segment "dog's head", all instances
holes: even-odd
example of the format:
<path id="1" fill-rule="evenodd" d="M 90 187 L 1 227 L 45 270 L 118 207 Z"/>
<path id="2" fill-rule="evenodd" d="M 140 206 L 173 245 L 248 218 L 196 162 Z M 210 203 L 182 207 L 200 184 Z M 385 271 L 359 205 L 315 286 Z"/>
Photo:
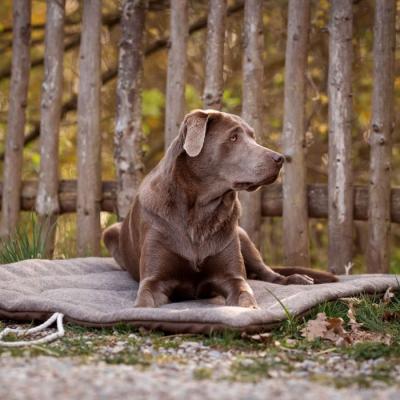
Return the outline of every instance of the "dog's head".
<path id="1" fill-rule="evenodd" d="M 212 178 L 231 189 L 253 191 L 261 186 L 274 182 L 278 176 L 284 160 L 282 155 L 258 144 L 255 139 L 254 130 L 241 118 L 235 115 L 212 110 L 195 110 L 185 116 L 180 128 L 179 139 L 183 146 L 184 153 L 188 160 L 195 168 L 197 175 Z"/>

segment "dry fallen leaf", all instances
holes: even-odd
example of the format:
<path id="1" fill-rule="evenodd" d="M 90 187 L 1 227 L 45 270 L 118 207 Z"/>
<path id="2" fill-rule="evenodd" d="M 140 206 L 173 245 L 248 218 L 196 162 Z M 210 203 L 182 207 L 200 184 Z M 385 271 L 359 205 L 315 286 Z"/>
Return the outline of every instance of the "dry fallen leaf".
<path id="1" fill-rule="evenodd" d="M 327 318 L 326 313 L 319 313 L 316 319 L 308 321 L 306 325 L 302 330 L 302 335 L 308 340 L 314 340 L 317 338 L 321 338 L 332 342 L 339 346 L 347 344 L 352 343 L 352 339 L 348 332 L 344 328 L 344 322 L 342 318 Z"/>
<path id="2" fill-rule="evenodd" d="M 319 338 L 333 342 L 336 346 L 340 346 L 355 343 L 369 341 L 381 342 L 389 345 L 391 342 L 391 336 L 386 334 L 375 332 L 370 332 L 362 329 L 362 323 L 357 322 L 355 315 L 354 302 L 349 299 L 348 304 L 349 309 L 347 314 L 349 319 L 349 329 L 347 332 L 344 327 L 344 322 L 342 318 L 327 318 L 326 313 L 319 313 L 314 320 L 309 320 L 303 329 L 301 330 L 302 336 L 311 341 Z M 392 313 L 386 312 L 384 316 L 388 319 L 393 318 L 400 318 L 400 313 Z"/>
<path id="3" fill-rule="evenodd" d="M 385 311 L 383 315 L 383 320 L 386 321 L 396 321 L 400 320 L 400 311 Z"/>
<path id="4" fill-rule="evenodd" d="M 342 318 L 327 318 L 328 326 L 328 330 L 324 338 L 334 342 L 338 346 L 344 345 L 352 342 L 351 338 L 344 328 L 343 326 L 344 322 Z"/>
<path id="5" fill-rule="evenodd" d="M 316 319 L 308 321 L 305 327 L 301 330 L 302 336 L 311 341 L 320 338 L 324 338 L 325 335 L 328 329 L 328 323 L 326 319 L 326 313 L 318 313 Z"/>
<path id="6" fill-rule="evenodd" d="M 351 329 L 352 332 L 359 330 L 362 326 L 362 324 L 357 322 L 355 315 L 354 306 L 355 305 L 351 302 L 349 302 L 348 305 L 349 309 L 347 313 L 348 319 L 349 317 L 349 322 Z"/>
<path id="7" fill-rule="evenodd" d="M 328 325 L 328 330 L 329 330 L 335 333 L 335 334 L 342 335 L 346 334 L 346 332 L 343 326 L 344 322 L 342 318 L 335 317 L 337 318 L 331 318 L 327 319 Z"/>
<path id="8" fill-rule="evenodd" d="M 393 291 L 393 288 L 389 286 L 386 291 L 383 297 L 383 300 L 384 304 L 389 304 L 392 300 L 392 299 L 395 295 Z"/>

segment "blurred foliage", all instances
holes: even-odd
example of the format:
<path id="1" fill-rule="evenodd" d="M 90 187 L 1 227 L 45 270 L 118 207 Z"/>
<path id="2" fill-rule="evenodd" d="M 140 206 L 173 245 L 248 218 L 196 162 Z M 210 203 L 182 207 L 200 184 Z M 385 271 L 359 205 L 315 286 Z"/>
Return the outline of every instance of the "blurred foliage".
<path id="1" fill-rule="evenodd" d="M 326 0 L 313 0 L 307 75 L 306 129 L 307 175 L 308 182 L 327 183 L 328 117 L 327 77 L 328 71 L 328 23 L 330 2 Z M 354 6 L 353 131 L 353 147 L 354 183 L 368 185 L 369 153 L 368 135 L 371 113 L 373 28 L 374 0 L 356 0 Z M 264 97 L 263 112 L 265 129 L 259 135 L 264 144 L 279 150 L 282 125 L 287 8 L 287 0 L 265 0 L 265 11 L 263 16 L 264 28 Z M 143 131 L 147 138 L 145 163 L 148 172 L 163 155 L 163 133 L 165 114 L 165 96 L 167 52 L 165 48 L 145 58 L 142 101 Z M 241 112 L 242 62 L 242 26 L 243 12 L 239 11 L 227 18 L 227 31 L 225 41 L 225 51 L 223 107 L 225 111 L 236 113 Z M 188 48 L 189 65 L 186 92 L 187 110 L 201 106 L 204 81 L 204 68 L 206 33 L 204 28 L 190 36 Z M 101 126 L 103 143 L 102 150 L 102 179 L 115 179 L 113 159 L 113 144 L 116 82 L 114 80 L 103 86 L 101 98 L 102 112 Z M 60 135 L 60 173 L 62 179 L 76 178 L 76 111 L 71 111 L 63 118 Z M 0 75 L 11 68 L 11 52 L 12 0 L 2 0 L 0 7 Z M 164 0 L 152 0 L 154 6 L 148 13 L 146 24 L 146 44 L 168 35 L 169 13 Z M 264 226 L 264 254 L 267 262 L 280 263 L 282 258 L 281 249 L 281 219 L 266 218 Z M 313 265 L 325 267 L 327 262 L 327 223 L 323 220 L 310 220 L 310 229 Z M 117 65 L 118 47 L 120 31 L 118 24 L 113 26 L 103 25 L 102 36 L 102 69 L 106 72 Z M 27 132 L 39 119 L 41 83 L 43 76 L 43 65 L 31 69 L 27 115 Z M 32 60 L 42 56 L 44 49 L 43 42 L 44 32 L 40 25 L 45 22 L 46 1 L 42 0 L 33 0 Z M 78 83 L 78 46 L 64 53 L 64 101 L 77 92 Z M 75 216 L 61 216 L 58 226 L 57 254 L 72 256 L 74 246 Z M 25 147 L 23 179 L 37 179 L 40 160 L 38 139 Z M 76 0 L 66 0 L 67 13 L 66 42 L 80 32 L 81 1 Z M 8 101 L 9 78 L 0 80 L 0 152 L 4 150 Z M 396 112 L 396 127 L 393 133 L 393 164 L 392 185 L 400 186 L 400 113 Z M 366 224 L 358 221 L 355 225 L 355 263 L 362 269 L 365 248 Z M 392 225 L 393 257 L 392 265 L 394 270 L 400 271 L 400 226 Z M 207 15 L 207 1 L 190 0 L 190 23 Z M 103 16 L 118 15 L 120 2 L 115 0 L 103 0 Z M 395 87 L 396 111 L 400 105 L 400 66 L 397 62 Z M 398 25 L 396 55 L 399 60 L 400 29 Z M 102 216 L 103 225 L 108 224 L 111 217 Z M 400 0 L 396 5 L 400 11 Z"/>

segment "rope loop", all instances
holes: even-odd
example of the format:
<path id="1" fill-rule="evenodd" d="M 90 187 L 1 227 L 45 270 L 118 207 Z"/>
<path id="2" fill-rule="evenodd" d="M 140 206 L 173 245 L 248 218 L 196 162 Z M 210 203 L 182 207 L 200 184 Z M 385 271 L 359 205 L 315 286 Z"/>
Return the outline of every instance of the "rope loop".
<path id="1" fill-rule="evenodd" d="M 27 329 L 17 328 L 10 328 L 6 327 L 3 331 L 0 332 L 0 347 L 19 347 L 49 343 L 58 339 L 64 336 L 65 332 L 64 331 L 63 320 L 64 314 L 56 312 L 46 321 L 42 324 L 32 328 Z M 14 334 L 18 337 L 27 336 L 43 331 L 55 322 L 56 320 L 57 326 L 57 332 L 50 334 L 38 339 L 32 340 L 10 341 L 6 341 L 2 339 L 9 334 Z"/>

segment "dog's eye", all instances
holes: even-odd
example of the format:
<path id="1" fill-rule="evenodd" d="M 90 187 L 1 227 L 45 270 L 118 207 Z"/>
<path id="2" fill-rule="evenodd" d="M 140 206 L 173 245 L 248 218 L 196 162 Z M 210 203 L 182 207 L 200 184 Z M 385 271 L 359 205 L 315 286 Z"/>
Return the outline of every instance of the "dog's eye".
<path id="1" fill-rule="evenodd" d="M 234 134 L 230 136 L 230 141 L 232 142 L 236 142 L 238 138 L 238 135 L 236 134 Z"/>

